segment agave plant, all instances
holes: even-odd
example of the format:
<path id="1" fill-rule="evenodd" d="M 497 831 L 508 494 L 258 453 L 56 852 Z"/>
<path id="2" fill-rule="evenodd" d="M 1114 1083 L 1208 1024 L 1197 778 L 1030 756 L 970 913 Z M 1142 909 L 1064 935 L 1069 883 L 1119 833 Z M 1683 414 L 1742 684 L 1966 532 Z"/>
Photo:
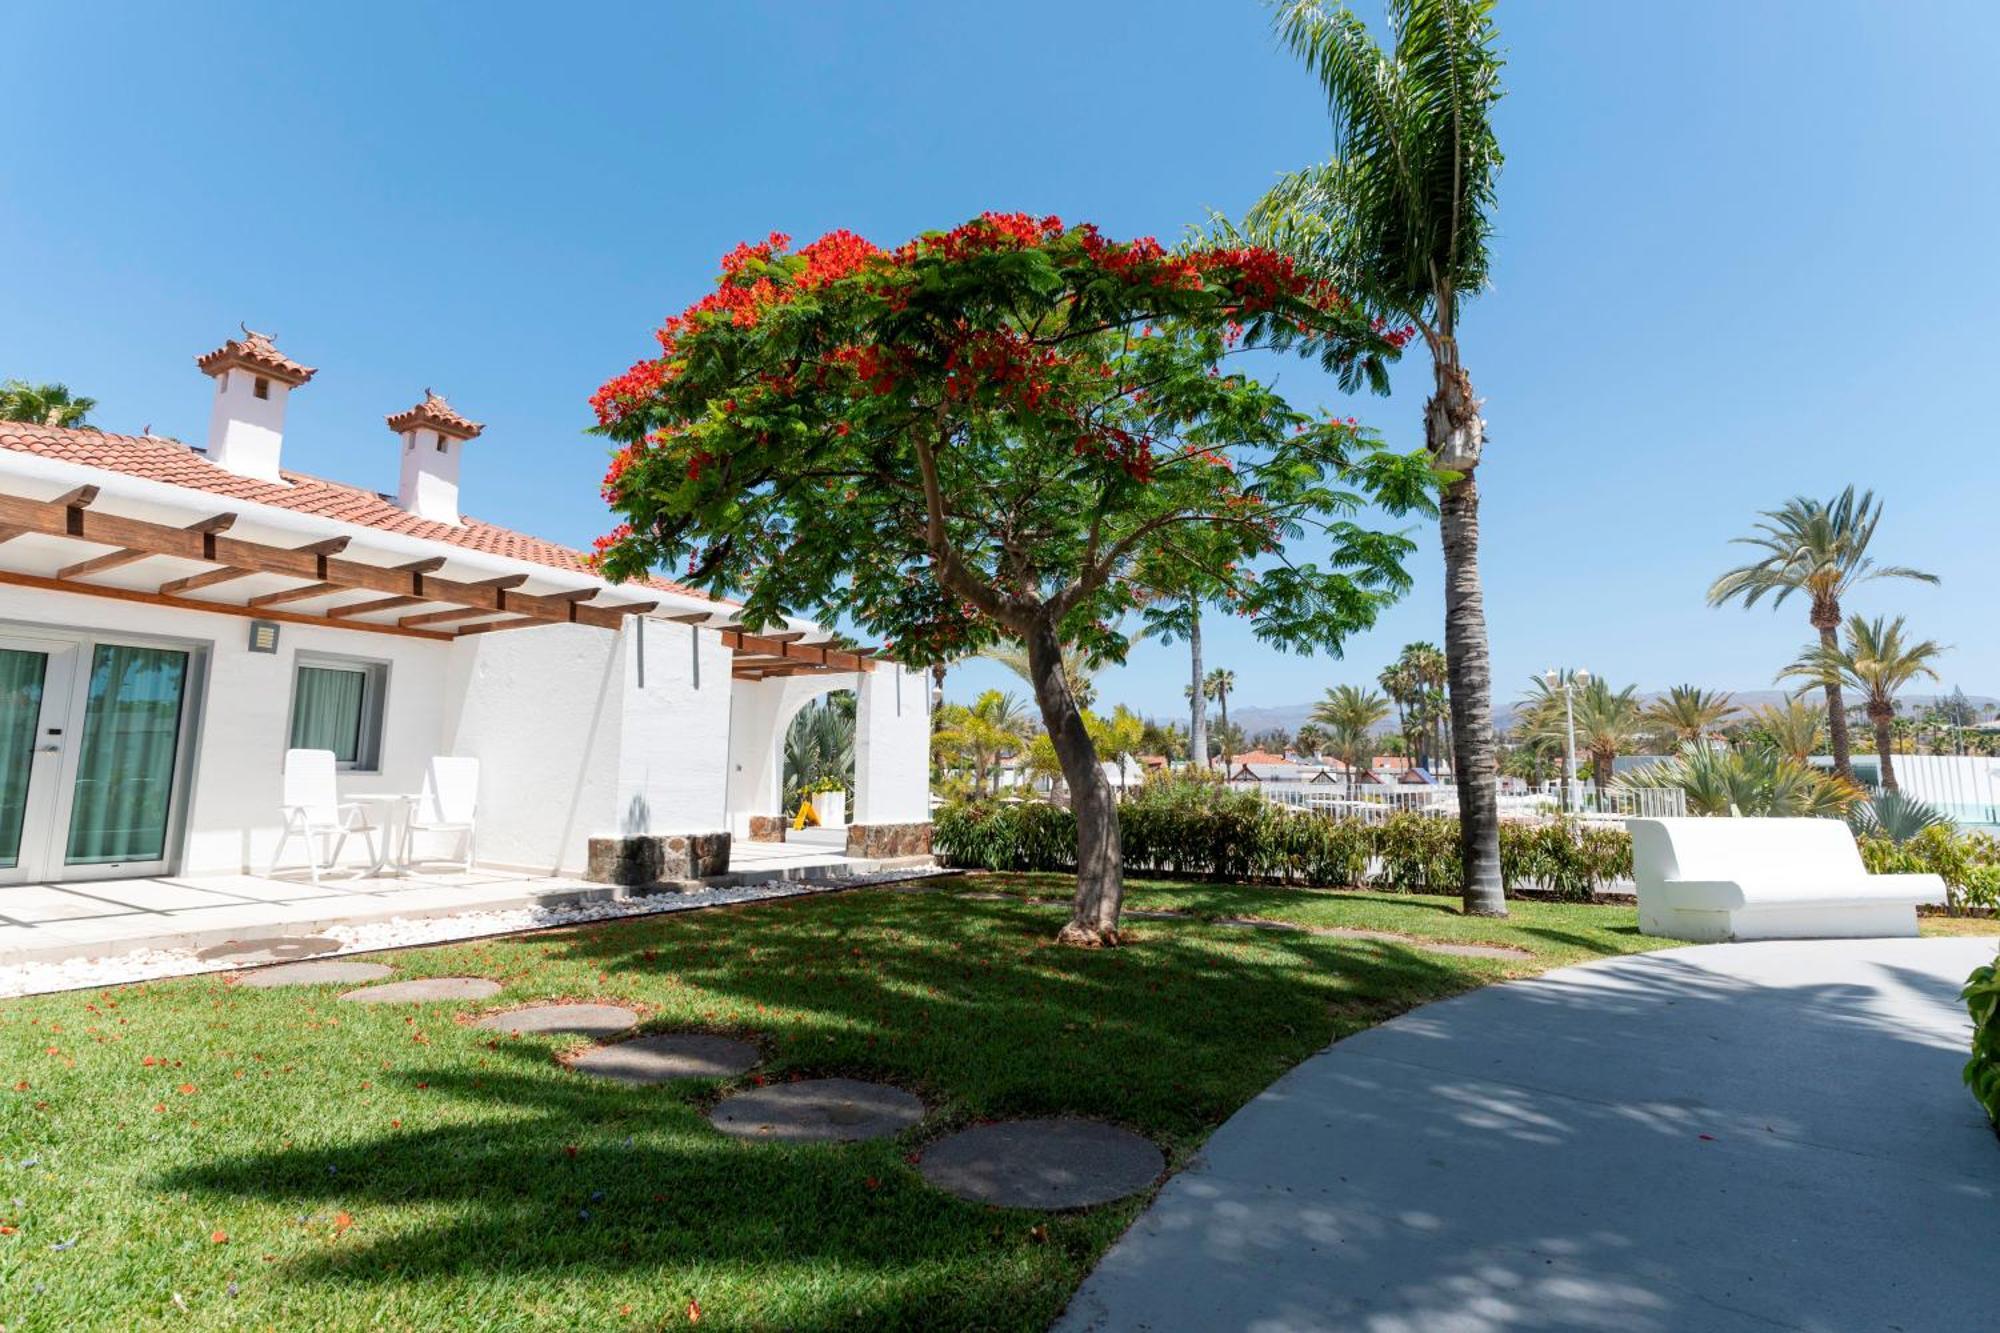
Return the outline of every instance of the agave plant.
<path id="1" fill-rule="evenodd" d="M 1906 796 L 1899 791 L 1885 790 L 1864 801 L 1856 803 L 1849 811 L 1849 821 L 1857 834 L 1872 834 L 1886 838 L 1900 846 L 1928 828 L 1951 825 L 1952 821 L 1946 814 L 1930 804 Z"/>
<path id="2" fill-rule="evenodd" d="M 1676 756 L 1621 776 L 1621 788 L 1677 788 L 1684 792 L 1689 814 L 1713 816 L 1748 816 L 1840 817 L 1864 796 L 1855 785 L 1764 747 L 1729 748 L 1708 742 L 1691 742 L 1682 746 Z"/>

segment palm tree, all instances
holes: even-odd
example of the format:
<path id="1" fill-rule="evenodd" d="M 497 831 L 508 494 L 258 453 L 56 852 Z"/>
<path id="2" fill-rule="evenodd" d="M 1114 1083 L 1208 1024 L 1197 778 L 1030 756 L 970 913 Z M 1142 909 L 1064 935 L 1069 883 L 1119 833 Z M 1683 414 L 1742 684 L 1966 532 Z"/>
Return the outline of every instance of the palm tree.
<path id="1" fill-rule="evenodd" d="M 1765 705 L 1751 715 L 1753 732 L 1781 756 L 1806 764 L 1819 749 L 1825 732 L 1825 713 L 1819 706 L 1794 698 L 1781 705 Z"/>
<path id="2" fill-rule="evenodd" d="M 1019 696 L 991 688 L 981 693 L 972 705 L 948 709 L 933 741 L 945 751 L 958 755 L 972 765 L 974 791 L 986 788 L 990 777 L 992 791 L 998 792 L 999 766 L 1005 758 L 1022 750 L 1028 719 Z"/>
<path id="3" fill-rule="evenodd" d="M 1676 744 L 1692 741 L 1704 741 L 1716 732 L 1724 721 L 1738 712 L 1729 693 L 1708 691 L 1693 685 L 1676 685 L 1645 709 L 1645 720 Z"/>
<path id="4" fill-rule="evenodd" d="M 1326 691 L 1323 699 L 1313 708 L 1312 721 L 1328 728 L 1335 754 L 1347 765 L 1349 796 L 1353 797 L 1356 769 L 1367 765 L 1372 756 L 1372 732 L 1375 726 L 1389 716 L 1391 707 L 1387 698 L 1371 690 L 1351 685 L 1342 685 Z"/>
<path id="5" fill-rule="evenodd" d="M 1937 576 L 1904 566 L 1877 566 L 1867 552 L 1883 510 L 1870 491 L 1858 495 L 1851 485 L 1829 502 L 1798 495 L 1776 510 L 1763 512 L 1756 534 L 1734 540 L 1762 551 L 1760 558 L 1724 573 L 1710 588 L 1706 598 L 1711 606 L 1738 599 L 1748 609 L 1769 593 L 1774 608 L 1797 591 L 1809 599 L 1809 619 L 1824 650 L 1837 652 L 1842 600 L 1855 586 L 1879 578 L 1904 578 L 1937 584 Z M 1851 747 L 1842 684 L 1836 673 L 1824 682 L 1835 773 L 1852 780 Z"/>
<path id="6" fill-rule="evenodd" d="M 1609 790 L 1615 775 L 1615 756 L 1631 749 L 1645 727 L 1645 712 L 1632 686 L 1614 692 L 1602 677 L 1593 677 L 1575 698 L 1575 713 L 1579 743 L 1590 757 L 1594 782 L 1601 797 Z"/>
<path id="7" fill-rule="evenodd" d="M 87 424 L 86 417 L 96 406 L 96 399 L 74 395 L 66 385 L 59 383 L 30 384 L 17 378 L 0 383 L 0 420 L 24 422 L 53 427 L 96 429 Z"/>
<path id="8" fill-rule="evenodd" d="M 1823 643 L 1811 647 L 1781 673 L 1779 679 L 1794 678 L 1825 688 L 1852 687 L 1863 697 L 1865 712 L 1873 726 L 1881 773 L 1880 786 L 1887 791 L 1899 790 L 1892 763 L 1895 697 L 1902 688 L 1918 678 L 1939 679 L 1932 663 L 1948 649 L 1932 640 L 1905 642 L 1903 618 L 1869 620 L 1856 613 L 1847 620 L 1844 645 L 1830 647 Z"/>
<path id="9" fill-rule="evenodd" d="M 1277 246 L 1387 323 L 1414 328 L 1430 353 L 1434 389 L 1424 411 L 1425 444 L 1436 467 L 1451 474 L 1439 501 L 1446 591 L 1445 643 L 1459 805 L 1465 912 L 1498 917 L 1506 911 L 1499 857 L 1497 755 L 1492 713 L 1490 656 L 1478 559 L 1479 526 L 1476 475 L 1485 440 L 1479 400 L 1461 360 L 1458 337 L 1462 305 L 1485 287 L 1501 152 L 1489 117 L 1501 94 L 1493 0 L 1385 0 L 1392 50 L 1384 52 L 1361 19 L 1344 8 L 1330 11 L 1318 0 L 1290 0 L 1276 16 L 1277 31 L 1325 87 L 1336 150 L 1329 162 L 1287 176 L 1253 208 L 1245 228 L 1257 239 Z"/>
<path id="10" fill-rule="evenodd" d="M 1626 774 L 1619 781 L 1621 786 L 1637 789 L 1680 789 L 1684 794 L 1688 813 L 1701 816 L 1788 817 L 1834 817 L 1844 815 L 1864 794 L 1850 782 L 1762 745 L 1727 748 L 1711 742 L 1689 742 L 1673 757 Z"/>
<path id="11" fill-rule="evenodd" d="M 1300 727 L 1295 736 L 1295 743 L 1301 756 L 1308 759 L 1317 758 L 1323 753 L 1329 738 L 1317 723 L 1309 722 Z"/>
<path id="12" fill-rule="evenodd" d="M 1209 671 L 1203 681 L 1203 694 L 1217 702 L 1220 716 L 1219 739 L 1223 747 L 1224 767 L 1225 775 L 1229 774 L 1233 760 L 1227 698 L 1234 688 L 1234 671 L 1224 668 L 1216 668 Z"/>

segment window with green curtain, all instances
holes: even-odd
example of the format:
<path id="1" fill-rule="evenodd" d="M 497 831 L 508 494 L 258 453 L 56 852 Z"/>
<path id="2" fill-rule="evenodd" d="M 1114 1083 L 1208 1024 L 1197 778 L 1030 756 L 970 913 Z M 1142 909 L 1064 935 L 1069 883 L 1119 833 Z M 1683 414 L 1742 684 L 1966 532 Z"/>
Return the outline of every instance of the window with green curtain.
<path id="1" fill-rule="evenodd" d="M 364 667 L 338 667 L 301 664 L 297 670 L 292 712 L 290 748 L 331 750 L 340 764 L 361 765 L 370 758 L 367 740 L 369 670 Z"/>
<path id="2" fill-rule="evenodd" d="M 177 650 L 98 644 L 93 650 L 79 761 L 76 775 L 66 860 L 71 864 L 161 860 L 165 855 L 188 656 Z"/>
<path id="3" fill-rule="evenodd" d="M 32 763 L 42 705 L 47 655 L 39 652 L 8 649 L 0 650 L 0 867 L 11 868 L 18 864 Z"/>

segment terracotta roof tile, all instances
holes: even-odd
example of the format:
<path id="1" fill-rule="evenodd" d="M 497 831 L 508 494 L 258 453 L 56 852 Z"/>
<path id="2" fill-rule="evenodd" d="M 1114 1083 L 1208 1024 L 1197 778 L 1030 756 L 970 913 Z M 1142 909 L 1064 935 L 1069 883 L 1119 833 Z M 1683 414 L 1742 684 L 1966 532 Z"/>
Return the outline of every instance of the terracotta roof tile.
<path id="1" fill-rule="evenodd" d="M 0 422 L 0 448 L 105 470 L 237 500 L 271 506 L 593 577 L 584 552 L 468 517 L 459 526 L 441 523 L 411 514 L 383 495 L 358 487 L 288 471 L 282 472 L 286 485 L 235 474 L 208 461 L 204 454 L 178 441 L 159 436 L 132 436 L 14 422 Z M 645 586 L 712 601 L 718 600 L 680 584 L 655 576 L 642 581 Z"/>
<path id="2" fill-rule="evenodd" d="M 412 408 L 386 418 L 389 428 L 399 434 L 418 428 L 430 428 L 445 436 L 464 440 L 476 438 L 483 430 L 483 425 L 468 419 L 451 407 L 447 400 L 426 387 L 424 400 Z"/>
<path id="3" fill-rule="evenodd" d="M 267 334 L 244 328 L 242 339 L 231 339 L 217 349 L 196 359 L 198 367 L 205 373 L 213 376 L 231 367 L 242 366 L 295 387 L 309 381 L 317 370 L 290 359 L 277 349 Z"/>

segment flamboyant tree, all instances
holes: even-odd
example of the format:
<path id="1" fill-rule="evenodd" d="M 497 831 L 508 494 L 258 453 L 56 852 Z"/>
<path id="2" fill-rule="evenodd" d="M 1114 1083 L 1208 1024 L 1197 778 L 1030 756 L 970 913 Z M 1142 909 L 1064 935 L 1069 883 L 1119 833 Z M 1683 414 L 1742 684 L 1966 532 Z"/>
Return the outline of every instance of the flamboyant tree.
<path id="1" fill-rule="evenodd" d="M 1363 510 L 1428 511 L 1437 478 L 1425 456 L 1387 450 L 1350 420 L 1302 412 L 1232 360 L 1250 347 L 1314 354 L 1351 386 L 1377 386 L 1408 333 L 1377 326 L 1333 288 L 1303 278 L 1286 258 L 1256 246 L 1169 250 L 1149 238 L 1120 243 L 1053 218 L 990 214 L 887 251 L 840 231 L 795 251 L 781 234 L 731 252 L 715 289 L 657 331 L 661 350 L 603 386 L 593 400 L 603 431 L 622 443 L 605 480 L 605 498 L 626 520 L 598 544 L 603 569 L 620 578 L 663 566 L 701 588 L 738 595 L 753 626 L 787 612 L 849 618 L 909 665 L 930 665 L 1011 640 L 1026 648 L 1033 690 L 1078 815 L 1078 890 L 1065 941 L 1116 943 L 1122 887 L 1117 804 L 1060 663 L 1066 644 L 1115 662 L 1126 647 L 1119 623 L 1160 593 L 1146 575 L 1184 561 L 1209 572 L 1219 598 L 1274 646 L 1333 649 L 1405 589 L 1409 539 L 1365 524 Z M 1317 560 L 1292 548 L 1311 533 Z"/>

